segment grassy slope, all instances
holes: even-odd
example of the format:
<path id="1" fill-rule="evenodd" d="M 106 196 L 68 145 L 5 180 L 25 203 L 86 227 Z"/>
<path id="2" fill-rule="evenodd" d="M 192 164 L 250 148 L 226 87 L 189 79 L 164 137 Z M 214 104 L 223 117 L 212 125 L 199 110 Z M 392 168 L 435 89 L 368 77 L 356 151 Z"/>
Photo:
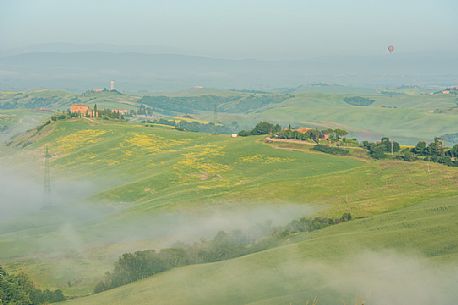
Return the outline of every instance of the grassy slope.
<path id="1" fill-rule="evenodd" d="M 101 221 L 83 223 L 75 221 L 75 234 L 87 250 L 83 253 L 76 252 L 62 236 L 60 224 L 34 227 L 0 234 L 1 260 L 11 267 L 29 272 L 39 284 L 45 287 L 60 287 L 72 294 L 88 293 L 98 278 L 109 268 L 113 260 L 122 252 L 151 247 L 151 240 L 141 239 L 134 243 L 122 240 L 122 232 L 118 232 L 119 223 L 126 223 L 164 211 L 185 210 L 198 213 L 216 206 L 261 205 L 266 203 L 315 205 L 323 207 L 321 214 L 336 215 L 349 210 L 354 216 L 370 216 L 412 205 L 422 200 L 457 195 L 458 170 L 433 164 L 429 173 L 425 163 L 389 162 L 378 162 L 352 157 L 337 157 L 316 152 L 296 150 L 280 145 L 262 144 L 262 138 L 254 137 L 232 139 L 226 136 L 181 132 L 162 126 L 149 127 L 119 122 L 75 120 L 56 123 L 46 128 L 25 152 L 37 156 L 47 144 L 53 156 L 53 176 L 68 175 L 84 180 L 108 182 L 93 195 L 94 199 L 124 208 L 121 212 Z M 120 233 L 119 239 L 104 236 L 104 232 Z M 66 282 L 75 278 L 79 281 L 70 289 L 66 286 Z"/>
<path id="2" fill-rule="evenodd" d="M 188 206 L 193 202 L 240 201 L 249 198 L 254 202 L 274 201 L 283 202 L 329 204 L 341 213 L 344 205 L 358 216 L 364 216 L 399 207 L 399 203 L 408 204 L 437 193 L 446 194 L 458 192 L 454 187 L 457 180 L 457 170 L 434 164 L 429 171 L 426 163 L 386 162 L 376 162 L 365 159 L 338 157 L 315 152 L 272 148 L 285 148 L 280 145 L 262 144 L 262 137 L 232 138 L 225 136 L 175 131 L 167 127 L 146 127 L 122 123 L 79 120 L 71 122 L 60 122 L 52 126 L 53 132 L 33 145 L 31 149 L 41 149 L 46 142 L 55 159 L 53 163 L 56 170 L 69 171 L 76 175 L 97 178 L 118 177 L 123 179 L 122 183 L 96 194 L 97 199 L 113 202 L 133 202 L 132 208 L 142 212 L 158 206 Z"/>
<path id="3" fill-rule="evenodd" d="M 343 100 L 345 96 L 358 95 L 358 92 L 345 94 L 314 92 L 298 93 L 295 97 L 273 107 L 242 115 L 237 118 L 232 115 L 219 114 L 220 120 L 231 121 L 240 119 L 246 122 L 259 120 L 263 119 L 288 124 L 307 126 L 338 127 L 349 130 L 363 138 L 378 138 L 382 136 L 394 137 L 402 142 L 412 144 L 420 139 L 425 140 L 447 133 L 457 132 L 458 110 L 455 97 L 439 95 L 435 96 L 423 94 L 404 95 L 391 97 L 366 93 L 362 95 L 377 101 L 370 106 L 362 107 L 348 105 Z M 394 106 L 398 108 L 386 108 Z"/>
<path id="4" fill-rule="evenodd" d="M 314 263 L 324 263 L 338 266 L 338 261 L 367 250 L 380 251 L 395 249 L 401 253 L 415 252 L 433 259 L 455 263 L 458 259 L 458 196 L 446 199 L 430 200 L 414 206 L 372 217 L 334 226 L 312 234 L 296 236 L 296 243 L 228 261 L 181 268 L 113 290 L 96 295 L 68 302 L 64 304 L 172 304 L 197 304 L 201 305 L 210 304 L 302 304 L 311 297 L 318 296 L 321 304 L 341 304 L 345 294 L 336 292 L 326 281 L 336 275 L 325 275 Z M 358 266 L 352 266 L 369 280 L 372 276 L 369 270 L 358 270 Z M 349 301 L 358 297 L 355 290 L 346 292 Z M 343 281 L 351 281 L 351 274 L 346 274 Z"/>
<path id="5" fill-rule="evenodd" d="M 51 127 L 53 131 L 50 135 L 37 141 L 32 148 L 37 149 L 47 142 L 51 153 L 55 154 L 54 163 L 57 170 L 73 171 L 75 175 L 111 177 L 115 176 L 123 178 L 123 183 L 97 195 L 97 199 L 104 199 L 114 202 L 135 202 L 135 209 L 149 209 L 158 205 L 186 203 L 203 200 L 201 198 L 220 200 L 222 196 L 227 201 L 236 195 L 237 199 L 245 193 L 269 182 L 288 181 L 345 170 L 362 165 L 361 161 L 349 158 L 339 158 L 322 154 L 305 154 L 297 151 L 275 150 L 262 143 L 262 138 L 256 137 L 232 139 L 228 136 L 181 132 L 165 127 L 158 126 L 152 127 L 122 123 L 91 122 L 85 120 L 72 122 L 61 122 Z M 286 201 L 290 195 L 286 193 L 273 198 Z M 82 171 L 81 164 L 86 164 Z"/>
<path id="6" fill-rule="evenodd" d="M 181 132 L 165 127 L 157 126 L 153 128 L 119 122 L 91 121 L 83 119 L 56 123 L 46 127 L 41 133 L 33 138 L 36 142 L 27 148 L 25 153 L 39 159 L 45 145 L 49 145 L 49 153 L 53 154 L 52 169 L 54 178 L 71 175 L 75 179 L 94 181 L 102 187 L 92 196 L 108 205 L 120 206 L 125 209 L 100 222 L 73 220 L 71 216 L 62 222 L 42 211 L 19 225 L 7 226 L 0 238 L 1 260 L 14 269 L 20 269 L 29 273 L 41 286 L 65 288 L 67 292 L 79 294 L 89 292 L 97 279 L 105 272 L 120 253 L 137 249 L 152 247 L 151 240 L 141 240 L 134 242 L 118 240 L 128 233 L 119 228 L 119 223 L 134 223 L 138 218 L 151 216 L 166 210 L 186 210 L 195 213 L 218 206 L 235 204 L 235 199 L 239 199 L 245 188 L 251 190 L 265 183 L 319 175 L 347 169 L 361 165 L 361 161 L 316 154 L 312 155 L 282 150 L 274 150 L 263 144 L 261 138 L 235 139 L 225 136 Z M 259 198 L 258 202 L 252 202 L 249 197 L 244 197 L 243 203 L 263 204 L 266 200 L 271 203 L 281 203 L 290 201 L 288 191 L 279 196 Z M 65 233 L 70 224 L 79 245 L 86 250 L 81 254 Z M 78 282 L 69 289 L 65 284 L 69 280 Z"/>

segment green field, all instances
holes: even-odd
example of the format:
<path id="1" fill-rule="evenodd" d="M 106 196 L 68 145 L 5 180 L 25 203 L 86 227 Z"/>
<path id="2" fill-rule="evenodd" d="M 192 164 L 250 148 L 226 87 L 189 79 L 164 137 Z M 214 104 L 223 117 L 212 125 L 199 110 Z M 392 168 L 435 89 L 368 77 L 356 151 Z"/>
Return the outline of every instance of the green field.
<path id="1" fill-rule="evenodd" d="M 126 298 L 138 295 L 150 299 L 151 295 L 139 293 L 124 294 L 125 289 L 139 285 L 139 292 L 157 281 L 164 281 L 154 285 L 155 295 L 163 297 L 173 289 L 173 275 L 193 276 L 193 272 L 209 274 L 198 281 L 219 281 L 220 274 L 210 268 L 234 268 L 233 264 L 243 263 L 240 276 L 252 273 L 244 267 L 253 259 L 261 263 L 274 252 L 277 260 L 293 251 L 304 259 L 319 259 L 331 244 L 335 255 L 351 254 L 350 248 L 358 249 L 349 241 L 360 235 L 357 242 L 366 249 L 379 242 L 380 248 L 413 249 L 428 255 L 438 246 L 446 247 L 454 235 L 448 234 L 436 244 L 426 244 L 413 238 L 410 243 L 404 243 L 404 239 L 390 239 L 394 227 L 379 235 L 376 229 L 369 230 L 360 236 L 361 228 L 377 228 L 388 216 L 391 221 L 427 221 L 421 217 L 406 219 L 406 213 L 446 202 L 455 202 L 458 194 L 458 173 L 456 169 L 433 164 L 427 166 L 425 162 L 373 161 L 356 149 L 351 156 L 339 157 L 312 151 L 307 146 L 281 143 L 265 144 L 262 137 L 232 138 L 226 135 L 213 135 L 179 131 L 168 127 L 156 125 L 152 127 L 125 122 L 77 119 L 52 123 L 37 133 L 33 131 L 15 140 L 9 149 L 15 147 L 17 160 L 36 160 L 40 164 L 45 144 L 49 149 L 54 184 L 75 184 L 74 190 L 63 194 L 56 185 L 59 195 L 53 208 L 36 211 L 22 218 L 20 223 L 9 221 L 2 224 L 0 233 L 1 263 L 14 270 L 26 271 L 40 287 L 63 289 L 68 295 L 83 295 L 91 292 L 95 284 L 111 266 L 119 255 L 128 251 L 156 248 L 166 245 L 170 235 L 177 234 L 179 241 L 189 237 L 175 232 L 190 230 L 188 226 L 178 224 L 186 218 L 212 216 L 215 211 L 235 211 L 239 209 L 304 207 L 291 214 L 289 219 L 301 217 L 312 210 L 316 214 L 337 216 L 350 211 L 354 217 L 367 217 L 348 224 L 343 224 L 309 235 L 300 236 L 290 245 L 226 262 L 177 269 L 150 279 L 95 296 L 96 304 L 99 297 L 123 294 Z M 250 281 L 254 292 L 246 295 L 246 299 L 233 299 L 229 290 L 215 289 L 215 296 L 222 304 L 240 301 L 260 301 L 268 289 L 271 293 L 268 298 L 281 300 L 291 293 L 280 287 L 269 289 L 278 281 L 269 277 L 269 283 Z M 436 256 L 452 261 L 455 257 L 455 248 L 450 248 L 449 252 L 440 250 Z M 301 297 L 320 293 L 304 284 Z M 456 208 L 449 208 L 444 214 L 447 219 L 453 219 Z M 168 224 L 176 213 L 180 220 L 172 226 Z M 184 300 L 197 303 L 202 300 L 184 297 L 178 304 Z M 20 149 L 25 140 L 33 144 Z M 430 239 L 432 235 L 424 234 L 420 238 Z M 41 179 L 39 165 L 36 179 Z M 297 284 L 292 284 L 291 289 L 300 289 Z M 208 300 L 215 300 L 210 292 Z M 341 235 L 348 239 L 336 240 Z M 270 263 L 267 259 L 266 272 Z"/>

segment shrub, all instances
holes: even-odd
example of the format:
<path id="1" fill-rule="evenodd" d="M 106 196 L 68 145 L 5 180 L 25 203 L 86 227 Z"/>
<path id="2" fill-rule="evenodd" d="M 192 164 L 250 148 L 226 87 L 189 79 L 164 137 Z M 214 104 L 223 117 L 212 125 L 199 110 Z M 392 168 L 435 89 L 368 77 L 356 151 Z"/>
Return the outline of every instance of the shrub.
<path id="1" fill-rule="evenodd" d="M 328 145 L 316 145 L 313 147 L 313 151 L 314 150 L 322 152 L 329 154 L 336 155 L 344 156 L 349 154 L 349 150 L 336 147 L 326 146 Z"/>
<path id="2" fill-rule="evenodd" d="M 375 102 L 375 100 L 370 99 L 359 96 L 355 96 L 351 97 L 345 97 L 344 100 L 347 104 L 354 106 L 369 106 Z"/>
<path id="3" fill-rule="evenodd" d="M 240 136 L 245 137 L 251 135 L 251 132 L 246 130 L 242 130 L 237 134 Z"/>

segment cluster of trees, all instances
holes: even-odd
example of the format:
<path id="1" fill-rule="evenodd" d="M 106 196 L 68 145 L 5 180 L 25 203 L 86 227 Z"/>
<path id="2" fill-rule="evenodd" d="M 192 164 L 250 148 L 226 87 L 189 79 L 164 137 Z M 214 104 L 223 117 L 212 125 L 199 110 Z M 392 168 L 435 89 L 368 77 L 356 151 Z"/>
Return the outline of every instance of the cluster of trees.
<path id="1" fill-rule="evenodd" d="M 458 144 L 450 148 L 445 147 L 441 138 L 436 137 L 433 142 L 428 144 L 423 141 L 418 142 L 416 146 L 412 148 L 408 148 L 401 150 L 399 143 L 385 137 L 379 142 L 375 143 L 371 143 L 367 141 L 362 141 L 362 146 L 368 150 L 369 155 L 375 159 L 381 159 L 385 158 L 387 153 L 396 153 L 395 157 L 400 160 L 409 161 L 422 160 L 435 162 L 450 166 L 458 166 Z"/>
<path id="2" fill-rule="evenodd" d="M 349 133 L 345 130 L 341 129 L 333 129 L 329 128 L 325 129 L 310 129 L 304 132 L 296 129 L 292 129 L 290 125 L 287 129 L 283 129 L 279 124 L 275 124 L 265 121 L 261 121 L 251 130 L 243 130 L 239 132 L 239 136 L 261 135 L 265 135 L 269 134 L 273 137 L 279 139 L 312 140 L 318 144 L 320 139 L 325 139 L 331 142 L 337 142 L 341 144 L 347 140 L 343 137 Z M 339 151 L 339 153 L 343 153 L 343 151 Z M 329 150 L 325 152 L 331 152 Z M 356 141 L 356 145 L 358 144 Z"/>
<path id="3" fill-rule="evenodd" d="M 312 129 L 307 131 L 305 133 L 293 130 L 289 128 L 285 130 L 282 130 L 274 135 L 272 135 L 276 138 L 283 139 L 289 139 L 308 140 L 312 140 L 318 143 L 320 138 L 323 138 L 323 134 L 320 130 L 316 129 Z"/>
<path id="4" fill-rule="evenodd" d="M 84 91 L 81 95 L 84 96 L 91 96 L 102 93 L 113 93 L 117 95 L 122 95 L 122 93 L 116 89 L 112 89 L 103 88 L 100 92 L 92 89 Z"/>
<path id="5" fill-rule="evenodd" d="M 111 119 L 116 119 L 123 120 L 125 119 L 123 114 L 118 110 L 115 110 L 107 108 L 100 110 L 98 108 L 97 104 L 94 104 L 93 111 L 95 117 L 97 117 L 108 120 Z M 70 113 L 71 116 L 76 115 L 71 113 Z M 90 115 L 87 112 L 86 116 Z"/>
<path id="6" fill-rule="evenodd" d="M 83 113 L 71 112 L 70 109 L 66 111 L 54 114 L 51 118 L 52 121 L 65 120 L 71 118 L 86 117 L 90 117 L 90 113 L 88 112 L 92 112 L 96 118 L 98 117 L 106 120 L 113 119 L 123 120 L 125 119 L 125 115 L 118 110 L 115 110 L 107 108 L 100 110 L 98 108 L 96 103 L 93 108 L 93 110 L 90 110 L 85 113 Z"/>
<path id="7" fill-rule="evenodd" d="M 427 161 L 437 162 L 443 164 L 450 166 L 458 166 L 458 144 L 450 148 L 445 147 L 441 138 L 435 138 L 434 141 L 428 144 L 423 141 L 418 142 L 416 146 L 410 149 L 406 149 L 401 152 L 400 158 L 406 161 L 412 161 L 420 159 Z"/>
<path id="8" fill-rule="evenodd" d="M 386 137 L 383 137 L 380 142 L 374 143 L 372 143 L 367 141 L 363 141 L 362 143 L 362 147 L 368 150 L 369 155 L 373 158 L 376 159 L 382 159 L 386 157 L 386 153 L 391 153 L 399 152 L 400 150 L 400 144 L 397 142 Z"/>
<path id="9" fill-rule="evenodd" d="M 94 290 L 95 293 L 118 287 L 137 280 L 152 276 L 155 274 L 169 270 L 176 267 L 194 264 L 219 261 L 243 255 L 250 253 L 249 245 L 250 241 L 247 237 L 239 232 L 228 233 L 221 231 L 211 240 L 202 240 L 191 245 L 178 245 L 172 248 L 163 249 L 159 251 L 151 250 L 138 251 L 134 253 L 127 253 L 122 255 L 115 264 L 113 271 L 106 273 L 104 279 L 97 284 Z"/>
<path id="10" fill-rule="evenodd" d="M 344 136 L 348 134 L 348 132 L 342 129 L 331 129 L 331 128 L 319 130 L 320 129 L 312 129 L 308 130 L 304 133 L 293 129 L 289 125 L 288 129 L 282 130 L 272 135 L 276 138 L 287 139 L 312 140 L 318 144 L 320 139 L 327 139 L 332 142 L 337 142 L 343 139 Z"/>
<path id="11" fill-rule="evenodd" d="M 354 96 L 352 97 L 345 97 L 344 100 L 347 104 L 354 106 L 368 106 L 374 103 L 375 101 L 376 100 L 366 98 L 359 96 Z"/>
<path id="12" fill-rule="evenodd" d="M 123 114 L 118 110 L 107 109 L 103 109 L 103 110 L 98 111 L 98 115 L 103 119 L 113 119 L 124 120 L 125 118 L 124 114 Z M 94 112 L 97 112 L 97 109 L 95 105 L 94 110 Z"/>
<path id="13" fill-rule="evenodd" d="M 115 264 L 113 271 L 106 273 L 104 279 L 97 284 L 94 290 L 95 293 L 114 288 L 169 270 L 176 267 L 194 264 L 220 261 L 249 254 L 269 248 L 279 243 L 283 239 L 295 234 L 302 232 L 310 232 L 321 229 L 328 226 L 352 220 L 351 214 L 345 213 L 339 218 L 302 218 L 293 221 L 283 227 L 271 228 L 266 235 L 255 237 L 244 234 L 239 231 L 228 233 L 221 231 L 212 239 L 208 240 L 202 240 L 191 245 L 181 244 L 171 248 L 163 249 L 159 251 L 151 250 L 138 251 L 134 253 L 127 253 L 122 255 Z"/>
<path id="14" fill-rule="evenodd" d="M 309 218 L 304 217 L 293 221 L 280 230 L 275 230 L 274 235 L 283 238 L 299 233 L 304 232 L 310 232 L 322 229 L 331 225 L 337 224 L 339 223 L 351 221 L 352 217 L 350 213 L 345 213 L 339 218 L 325 218 L 321 217 Z"/>
<path id="15" fill-rule="evenodd" d="M 22 274 L 15 275 L 9 274 L 0 266 L 0 304 L 11 305 L 33 305 L 53 303 L 62 301 L 66 299 L 61 290 L 41 290 L 34 287 L 34 285 L 26 275 Z"/>
<path id="16" fill-rule="evenodd" d="M 344 156 L 349 154 L 349 150 L 340 148 L 338 147 L 334 147 L 326 145 L 316 145 L 313 147 L 313 151 L 314 150 L 330 154 Z"/>
<path id="17" fill-rule="evenodd" d="M 281 132 L 282 128 L 279 124 L 275 124 L 275 125 L 269 122 L 264 121 L 260 121 L 252 130 L 243 130 L 239 132 L 239 136 L 260 135 L 270 134 L 277 133 Z"/>
<path id="18" fill-rule="evenodd" d="M 227 134 L 232 133 L 239 129 L 238 122 L 233 122 L 229 125 L 219 124 L 215 124 L 212 122 L 206 123 L 194 121 L 171 120 L 163 118 L 161 118 L 152 122 L 156 123 L 175 127 L 176 129 L 184 131 L 201 132 L 207 133 L 222 134 Z"/>

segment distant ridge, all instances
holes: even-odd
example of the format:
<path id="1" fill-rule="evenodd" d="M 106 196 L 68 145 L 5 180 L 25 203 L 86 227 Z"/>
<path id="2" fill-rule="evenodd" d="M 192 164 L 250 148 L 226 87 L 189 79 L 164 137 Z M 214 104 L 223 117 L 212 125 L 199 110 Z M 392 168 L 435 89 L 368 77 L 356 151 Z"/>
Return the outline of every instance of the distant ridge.
<path id="1" fill-rule="evenodd" d="M 119 52 L 83 51 L 81 52 L 31 52 L 0 57 L 0 87 L 7 89 L 22 89 L 45 87 L 79 90 L 91 88 L 110 79 L 116 79 L 118 85 L 127 90 L 173 90 L 199 86 L 230 89 L 235 88 L 264 89 L 286 87 L 296 87 L 301 84 L 310 83 L 337 83 L 347 85 L 398 85 L 408 83 L 413 83 L 421 85 L 452 84 L 458 83 L 458 57 L 454 55 L 428 57 L 421 55 L 398 54 L 394 57 L 379 56 L 363 57 L 325 57 L 291 61 L 271 61 L 251 59 L 225 59 L 167 53 L 152 54 L 135 52 Z"/>

